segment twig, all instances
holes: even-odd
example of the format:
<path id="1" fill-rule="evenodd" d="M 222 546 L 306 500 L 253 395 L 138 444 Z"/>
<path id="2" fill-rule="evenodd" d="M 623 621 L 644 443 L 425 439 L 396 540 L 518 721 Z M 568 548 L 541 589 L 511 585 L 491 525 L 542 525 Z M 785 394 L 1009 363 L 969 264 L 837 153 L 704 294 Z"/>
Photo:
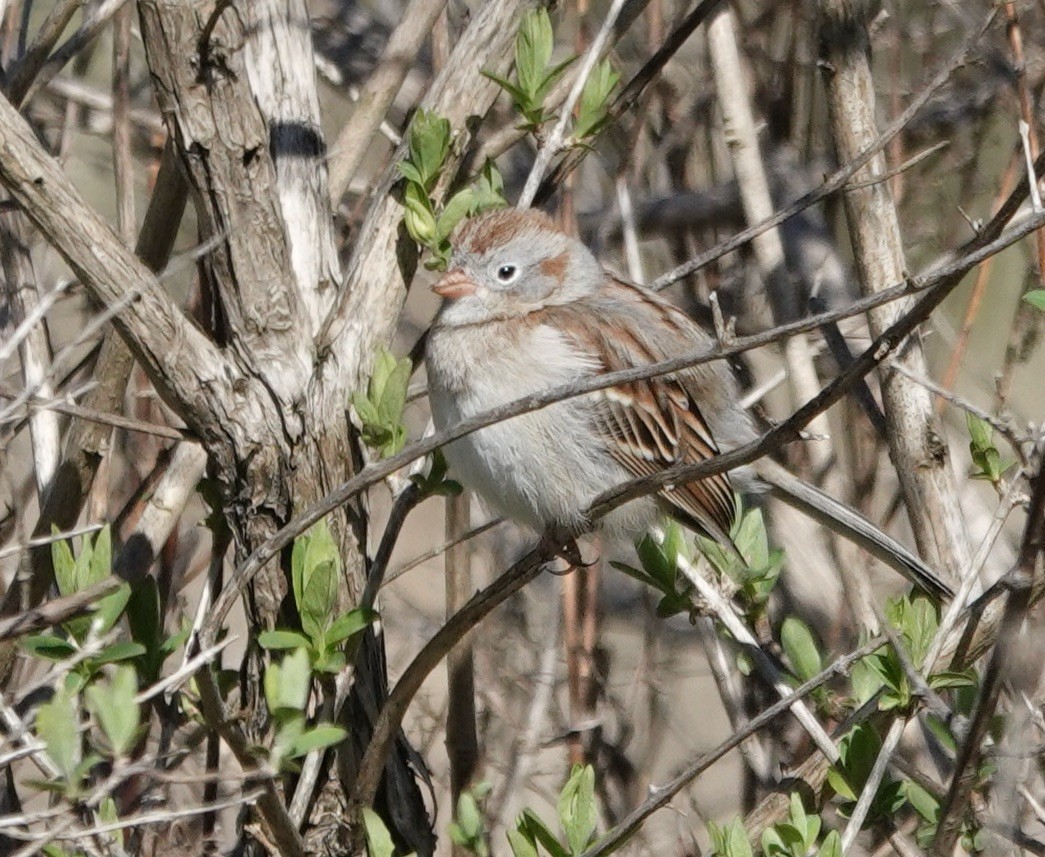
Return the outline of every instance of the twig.
<path id="1" fill-rule="evenodd" d="M 84 0 L 59 0 L 49 12 L 28 49 L 7 71 L 7 81 L 4 94 L 14 103 L 20 106 L 25 99 L 26 93 L 49 54 Z"/>
<path id="2" fill-rule="evenodd" d="M 31 411 L 48 409 L 70 416 L 104 425 L 172 440 L 182 440 L 193 437 L 187 432 L 177 428 L 156 423 L 147 422 L 115 414 L 104 413 L 78 405 L 68 400 L 70 397 L 67 393 L 63 398 L 44 399 L 39 396 L 30 397 L 25 403 Z M 13 399 L 19 395 L 7 388 L 0 387 L 0 398 Z"/>
<path id="3" fill-rule="evenodd" d="M 433 24 L 445 5 L 446 0 L 413 0 L 402 13 L 399 23 L 388 38 L 377 67 L 372 71 L 360 94 L 350 118 L 331 147 L 328 163 L 330 196 L 334 204 L 341 198 L 368 150 L 369 145 L 400 88 L 419 50 L 432 31 Z"/>
<path id="4" fill-rule="evenodd" d="M 491 814 L 495 819 L 490 828 L 496 832 L 507 825 L 506 815 L 515 794 L 526 780 L 540 742 L 539 738 L 542 725 L 545 721 L 555 686 L 555 667 L 562 628 L 562 613 L 557 604 L 551 607 L 551 624 L 543 629 L 543 643 L 536 671 L 533 677 L 534 686 L 523 732 L 509 757 L 509 768 L 504 778 L 504 784 L 496 799 L 496 810 L 491 809 Z"/>
<path id="5" fill-rule="evenodd" d="M 114 173 L 116 187 L 118 232 L 128 246 L 133 246 L 136 232 L 131 129 L 130 54 L 132 17 L 133 9 L 129 4 L 119 9 L 114 19 L 112 96 L 113 100 L 113 133 L 112 138 Z"/>
<path id="6" fill-rule="evenodd" d="M 516 206 L 520 209 L 526 209 L 532 205 L 538 189 L 551 160 L 563 148 L 567 126 L 572 122 L 573 111 L 579 100 L 589 76 L 600 56 L 613 31 L 613 26 L 626 0 L 613 0 L 599 30 L 585 54 L 572 87 L 561 109 L 559 118 L 548 137 L 542 142 Z"/>
<path id="7" fill-rule="evenodd" d="M 189 659 L 177 670 L 137 694 L 134 699 L 135 703 L 142 704 L 156 696 L 180 685 L 190 677 L 202 666 L 209 663 L 217 655 L 232 642 L 238 638 L 231 635 Z"/>
<path id="8" fill-rule="evenodd" d="M 772 217 L 742 231 L 730 239 L 686 262 L 658 278 L 649 287 L 655 290 L 661 290 L 739 248 L 767 230 L 775 227 L 805 209 L 842 190 L 853 176 L 861 169 L 910 123 L 937 91 L 947 83 L 953 73 L 965 63 L 969 54 L 989 28 L 996 15 L 996 10 L 992 9 L 978 29 L 918 93 L 904 112 L 888 125 L 870 145 L 833 173 L 817 188 L 775 213 Z"/>
<path id="9" fill-rule="evenodd" d="M 105 0 L 93 8 L 93 13 L 41 66 L 30 82 L 21 103 L 31 100 L 36 93 L 61 71 L 64 66 L 90 42 L 113 17 L 126 0 Z"/>
<path id="10" fill-rule="evenodd" d="M 701 24 L 722 4 L 725 0 L 701 0 L 669 34 L 664 43 L 629 81 L 616 97 L 607 112 L 607 127 L 614 125 L 618 119 L 635 105 L 650 83 L 657 79 L 664 67 Z M 586 154 L 587 149 L 574 149 L 563 158 L 552 173 L 541 185 L 536 195 L 536 204 L 541 205 L 576 167 Z"/>
<path id="11" fill-rule="evenodd" d="M 21 321 L 41 303 L 41 296 L 29 244 L 29 224 L 24 215 L 18 213 L 4 217 L 0 223 L 0 258 L 11 306 L 16 320 Z M 57 413 L 39 410 L 29 416 L 30 437 L 33 456 L 33 469 L 40 506 L 44 504 L 58 468 L 61 455 L 61 429 Z M 42 318 L 28 330 L 19 348 L 23 382 L 27 389 L 40 390 L 44 398 L 52 397 L 54 389 L 48 367 L 51 362 L 51 343 L 45 320 Z"/>
<path id="12" fill-rule="evenodd" d="M 493 609 L 536 577 L 543 567 L 544 556 L 534 548 L 491 584 L 479 592 L 459 611 L 442 626 L 410 663 L 389 695 L 376 720 L 370 742 L 359 765 L 357 776 L 348 801 L 348 812 L 352 815 L 372 803 L 386 760 L 409 704 L 424 680 L 456 643 Z"/>
<path id="13" fill-rule="evenodd" d="M 1002 617 L 998 640 L 983 678 L 968 733 L 959 750 L 949 790 L 941 806 L 936 836 L 930 853 L 935 857 L 943 857 L 952 853 L 960 832 L 963 813 L 977 778 L 976 769 L 983 750 L 983 743 L 995 711 L 1002 688 L 1019 645 L 1018 636 L 1032 602 L 1032 590 L 1040 584 L 1040 560 L 1045 547 L 1045 467 L 1040 467 L 1034 479 L 1032 497 L 1017 567 L 1008 581 L 1009 594 Z M 1037 675 L 1030 677 L 1031 683 L 1036 684 L 1040 670 Z"/>
<path id="14" fill-rule="evenodd" d="M 991 414 L 965 398 L 958 395 L 935 383 L 928 378 L 918 375 L 897 360 L 889 363 L 889 368 L 896 371 L 935 394 L 942 401 L 947 402 L 987 423 L 996 431 L 1004 437 L 1023 466 L 1028 466 L 1028 461 L 1024 446 L 1031 438 L 1018 436 L 1010 423 Z"/>
<path id="15" fill-rule="evenodd" d="M 102 524 L 89 524 L 83 527 L 79 527 L 59 533 L 52 533 L 46 536 L 35 536 L 13 545 L 9 545 L 0 552 L 0 559 L 20 553 L 28 548 L 38 548 L 44 545 L 52 545 L 56 541 L 60 541 L 89 533 L 95 533 L 102 528 Z"/>
<path id="16" fill-rule="evenodd" d="M 879 648 L 885 638 L 877 637 L 855 651 L 838 659 L 822 671 L 761 712 L 711 751 L 700 755 L 683 769 L 679 774 L 663 786 L 652 788 L 650 797 L 583 853 L 580 857 L 604 857 L 616 851 L 620 845 L 635 833 L 649 816 L 666 805 L 701 773 L 745 740 L 836 675 L 845 675 L 854 663 Z"/>
<path id="17" fill-rule="evenodd" d="M 447 653 L 447 709 L 445 729 L 445 743 L 450 769 L 450 792 L 451 806 L 455 807 L 462 792 L 472 784 L 479 768 L 479 747 L 476 717 L 474 648 L 468 640 Z M 474 592 L 470 552 L 465 545 L 459 544 L 447 551 L 444 557 L 445 579 L 445 607 L 447 619 L 452 616 L 465 605 Z M 456 539 L 466 530 L 469 521 L 470 505 L 468 492 L 446 499 L 445 530 L 448 540 Z"/>
<path id="18" fill-rule="evenodd" d="M 761 647 L 752 633 L 738 616 L 730 603 L 704 577 L 693 564 L 680 554 L 677 559 L 678 568 L 694 586 L 701 599 L 709 605 L 713 614 L 731 634 L 743 651 L 751 657 L 757 669 L 781 697 L 790 696 L 791 689 L 782 673 Z M 819 750 L 834 763 L 839 757 L 834 743 L 804 702 L 797 700 L 791 708 L 792 713 L 809 735 Z M 663 540 L 663 532 L 654 530 L 657 537 Z"/>
<path id="19" fill-rule="evenodd" d="M 1013 481 L 1004 495 L 997 514 L 987 535 L 981 543 L 975 557 L 961 577 L 958 592 L 945 611 L 929 648 L 923 667 L 927 675 L 932 673 L 947 641 L 960 616 L 998 535 L 1012 507 L 1011 498 L 1017 484 Z M 895 752 L 910 718 L 904 717 L 893 721 L 883 742 L 878 756 L 842 835 L 842 848 L 844 854 L 851 848 L 868 814 L 881 782 Z"/>
<path id="20" fill-rule="evenodd" d="M 96 601 L 116 590 L 123 583 L 117 576 L 111 576 L 101 582 L 71 595 L 55 598 L 39 606 L 23 611 L 15 616 L 0 620 L 0 640 L 5 640 L 41 631 L 88 612 Z M 61 534 L 62 539 L 70 534 Z"/>
<path id="21" fill-rule="evenodd" d="M 393 573 L 385 576 L 382 587 L 388 584 L 422 564 L 439 556 L 445 551 L 458 544 L 468 541 L 507 521 L 502 518 L 494 518 L 465 532 L 456 538 L 442 543 L 406 562 Z"/>

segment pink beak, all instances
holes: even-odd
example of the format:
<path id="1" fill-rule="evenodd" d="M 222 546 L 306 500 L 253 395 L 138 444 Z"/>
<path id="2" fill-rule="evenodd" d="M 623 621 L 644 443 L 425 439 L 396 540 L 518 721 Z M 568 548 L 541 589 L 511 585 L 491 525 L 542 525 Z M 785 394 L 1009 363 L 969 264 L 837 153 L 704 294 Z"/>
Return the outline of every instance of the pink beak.
<path id="1" fill-rule="evenodd" d="M 475 282 L 459 268 L 447 272 L 432 288 L 433 292 L 445 298 L 452 299 L 460 298 L 474 294 L 477 286 Z"/>

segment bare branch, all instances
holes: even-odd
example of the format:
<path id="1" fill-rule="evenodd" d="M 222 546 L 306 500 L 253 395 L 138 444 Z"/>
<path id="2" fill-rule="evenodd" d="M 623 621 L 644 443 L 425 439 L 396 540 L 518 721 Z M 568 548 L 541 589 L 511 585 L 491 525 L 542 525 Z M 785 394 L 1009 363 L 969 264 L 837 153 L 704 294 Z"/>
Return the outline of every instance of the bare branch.
<path id="1" fill-rule="evenodd" d="M 234 400 L 230 377 L 235 374 L 222 353 L 182 315 L 149 269 L 136 258 L 95 211 L 86 204 L 55 161 L 44 153 L 27 123 L 6 99 L 0 99 L 0 179 L 41 231 L 58 250 L 97 300 L 110 307 L 133 295 L 135 300 L 114 322 L 160 390 L 178 405 L 189 425 L 202 434 L 215 433 L 213 409 L 215 394 Z"/>

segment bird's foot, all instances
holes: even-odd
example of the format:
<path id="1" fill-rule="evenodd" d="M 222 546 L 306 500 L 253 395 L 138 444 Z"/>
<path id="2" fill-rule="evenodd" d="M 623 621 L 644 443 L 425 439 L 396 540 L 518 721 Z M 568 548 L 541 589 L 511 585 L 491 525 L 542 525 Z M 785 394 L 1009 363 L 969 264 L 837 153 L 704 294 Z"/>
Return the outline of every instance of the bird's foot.
<path id="1" fill-rule="evenodd" d="M 548 568 L 552 574 L 564 576 L 579 568 L 588 568 L 592 566 L 598 561 L 597 557 L 587 563 L 583 558 L 576 540 L 572 538 L 564 540 L 545 535 L 540 540 L 539 549 L 549 566 L 553 561 L 560 560 L 565 563 L 565 567 Z"/>

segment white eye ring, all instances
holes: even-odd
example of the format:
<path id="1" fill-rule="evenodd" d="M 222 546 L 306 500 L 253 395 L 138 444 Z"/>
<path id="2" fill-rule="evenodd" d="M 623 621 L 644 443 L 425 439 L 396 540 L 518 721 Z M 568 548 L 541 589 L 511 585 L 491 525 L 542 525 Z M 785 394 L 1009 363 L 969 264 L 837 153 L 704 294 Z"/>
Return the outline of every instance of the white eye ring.
<path id="1" fill-rule="evenodd" d="M 498 281 L 503 284 L 509 284 L 513 282 L 518 278 L 520 271 L 516 265 L 506 263 L 499 266 L 496 270 L 495 275 Z"/>

